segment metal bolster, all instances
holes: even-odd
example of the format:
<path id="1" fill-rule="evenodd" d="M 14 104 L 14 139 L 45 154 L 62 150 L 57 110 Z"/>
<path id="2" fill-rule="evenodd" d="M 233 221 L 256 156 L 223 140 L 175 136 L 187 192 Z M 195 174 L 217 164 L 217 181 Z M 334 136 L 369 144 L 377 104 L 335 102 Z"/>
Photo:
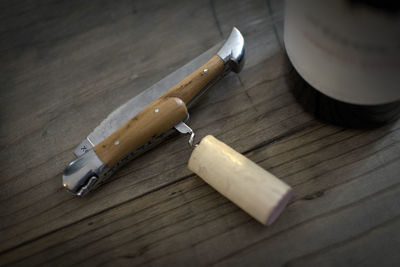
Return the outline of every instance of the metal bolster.
<path id="1" fill-rule="evenodd" d="M 104 173 L 108 169 L 106 165 L 98 158 L 96 154 L 93 150 L 89 150 L 89 151 L 79 157 L 74 161 L 70 163 L 63 173 L 63 186 L 68 190 L 75 194 L 80 196 L 93 188 L 99 181 L 102 173 Z"/>
<path id="2" fill-rule="evenodd" d="M 241 71 L 244 65 L 245 61 L 245 46 L 244 39 L 242 35 L 238 29 L 234 27 L 231 32 L 231 33 L 221 49 L 217 53 L 217 54 L 231 70 L 237 73 Z"/>
<path id="3" fill-rule="evenodd" d="M 95 152 L 91 149 L 87 152 L 78 157 L 75 161 L 71 162 L 67 168 L 63 171 L 63 186 L 69 191 L 78 196 L 82 196 L 96 188 L 100 185 L 118 169 L 134 158 L 135 158 L 160 143 L 163 139 L 172 134 L 175 133 L 175 129 L 171 128 L 165 132 L 153 138 L 127 155 L 111 168 L 107 167 L 97 156 Z M 183 121 L 187 121 L 188 117 Z"/>

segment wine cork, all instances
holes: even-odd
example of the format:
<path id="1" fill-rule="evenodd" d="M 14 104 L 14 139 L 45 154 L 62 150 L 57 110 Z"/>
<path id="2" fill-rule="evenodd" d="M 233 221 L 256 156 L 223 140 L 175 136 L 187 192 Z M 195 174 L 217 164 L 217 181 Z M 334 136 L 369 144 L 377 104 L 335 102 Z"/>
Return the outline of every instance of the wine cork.
<path id="1" fill-rule="evenodd" d="M 254 218 L 264 225 L 268 225 L 272 224 L 283 210 L 292 195 L 292 188 L 244 156 L 209 134 L 202 139 L 200 143 L 194 150 L 189 160 L 188 168 L 199 176 L 206 182 L 220 193 L 233 202 Z"/>

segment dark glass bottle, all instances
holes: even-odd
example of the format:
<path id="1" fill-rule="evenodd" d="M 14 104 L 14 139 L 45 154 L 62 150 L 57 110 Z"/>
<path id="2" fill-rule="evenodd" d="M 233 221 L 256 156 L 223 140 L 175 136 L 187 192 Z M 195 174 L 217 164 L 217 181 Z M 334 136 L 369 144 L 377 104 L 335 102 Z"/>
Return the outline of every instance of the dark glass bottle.
<path id="1" fill-rule="evenodd" d="M 290 75 L 291 85 L 291 89 L 298 102 L 299 102 L 306 111 L 312 114 L 317 118 L 323 121 L 337 125 L 352 128 L 375 128 L 396 120 L 400 117 L 400 101 L 377 105 L 362 105 L 352 104 L 337 100 L 326 95 L 317 90 L 304 80 L 294 68 Z"/>
<path id="2" fill-rule="evenodd" d="M 372 128 L 394 121 L 400 117 L 400 22 L 399 14 L 400 4 L 392 1 L 356 0 L 332 0 L 328 1 L 312 0 L 286 0 L 285 27 L 285 44 L 289 58 L 294 67 L 290 77 L 293 94 L 305 110 L 324 121 L 347 127 L 358 128 Z"/>

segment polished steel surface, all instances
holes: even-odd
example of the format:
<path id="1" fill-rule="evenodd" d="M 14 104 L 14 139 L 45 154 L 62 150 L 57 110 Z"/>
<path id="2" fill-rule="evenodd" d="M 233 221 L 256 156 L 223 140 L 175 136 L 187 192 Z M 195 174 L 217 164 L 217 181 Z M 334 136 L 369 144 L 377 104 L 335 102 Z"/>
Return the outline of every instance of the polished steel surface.
<path id="1" fill-rule="evenodd" d="M 63 186 L 68 190 L 77 195 L 82 195 L 86 192 L 92 189 L 95 185 L 99 183 L 103 177 L 102 173 L 108 169 L 105 164 L 101 161 L 93 150 L 89 150 L 88 152 L 84 154 L 79 157 L 74 161 L 70 163 L 63 173 Z"/>
<path id="2" fill-rule="evenodd" d="M 245 62 L 245 46 L 244 39 L 242 35 L 238 29 L 234 26 L 230 35 L 221 49 L 216 54 L 223 60 L 225 64 L 230 67 L 233 72 L 239 73 L 243 67 Z"/>
<path id="3" fill-rule="evenodd" d="M 190 147 L 193 148 L 197 146 L 198 145 L 194 143 L 195 134 L 193 130 L 186 124 L 183 121 L 174 126 L 174 127 L 177 131 L 183 134 L 190 134 L 189 140 L 188 142 Z"/>

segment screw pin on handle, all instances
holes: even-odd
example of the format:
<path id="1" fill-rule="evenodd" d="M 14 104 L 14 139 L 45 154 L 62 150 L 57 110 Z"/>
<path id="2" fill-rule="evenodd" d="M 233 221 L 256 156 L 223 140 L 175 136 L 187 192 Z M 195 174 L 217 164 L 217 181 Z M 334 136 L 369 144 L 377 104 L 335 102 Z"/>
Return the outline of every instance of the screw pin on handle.
<path id="1" fill-rule="evenodd" d="M 199 145 L 194 143 L 195 134 L 193 130 L 186 124 L 183 121 L 174 126 L 174 128 L 178 131 L 183 134 L 190 134 L 190 137 L 188 142 L 190 147 L 193 149 Z"/>

